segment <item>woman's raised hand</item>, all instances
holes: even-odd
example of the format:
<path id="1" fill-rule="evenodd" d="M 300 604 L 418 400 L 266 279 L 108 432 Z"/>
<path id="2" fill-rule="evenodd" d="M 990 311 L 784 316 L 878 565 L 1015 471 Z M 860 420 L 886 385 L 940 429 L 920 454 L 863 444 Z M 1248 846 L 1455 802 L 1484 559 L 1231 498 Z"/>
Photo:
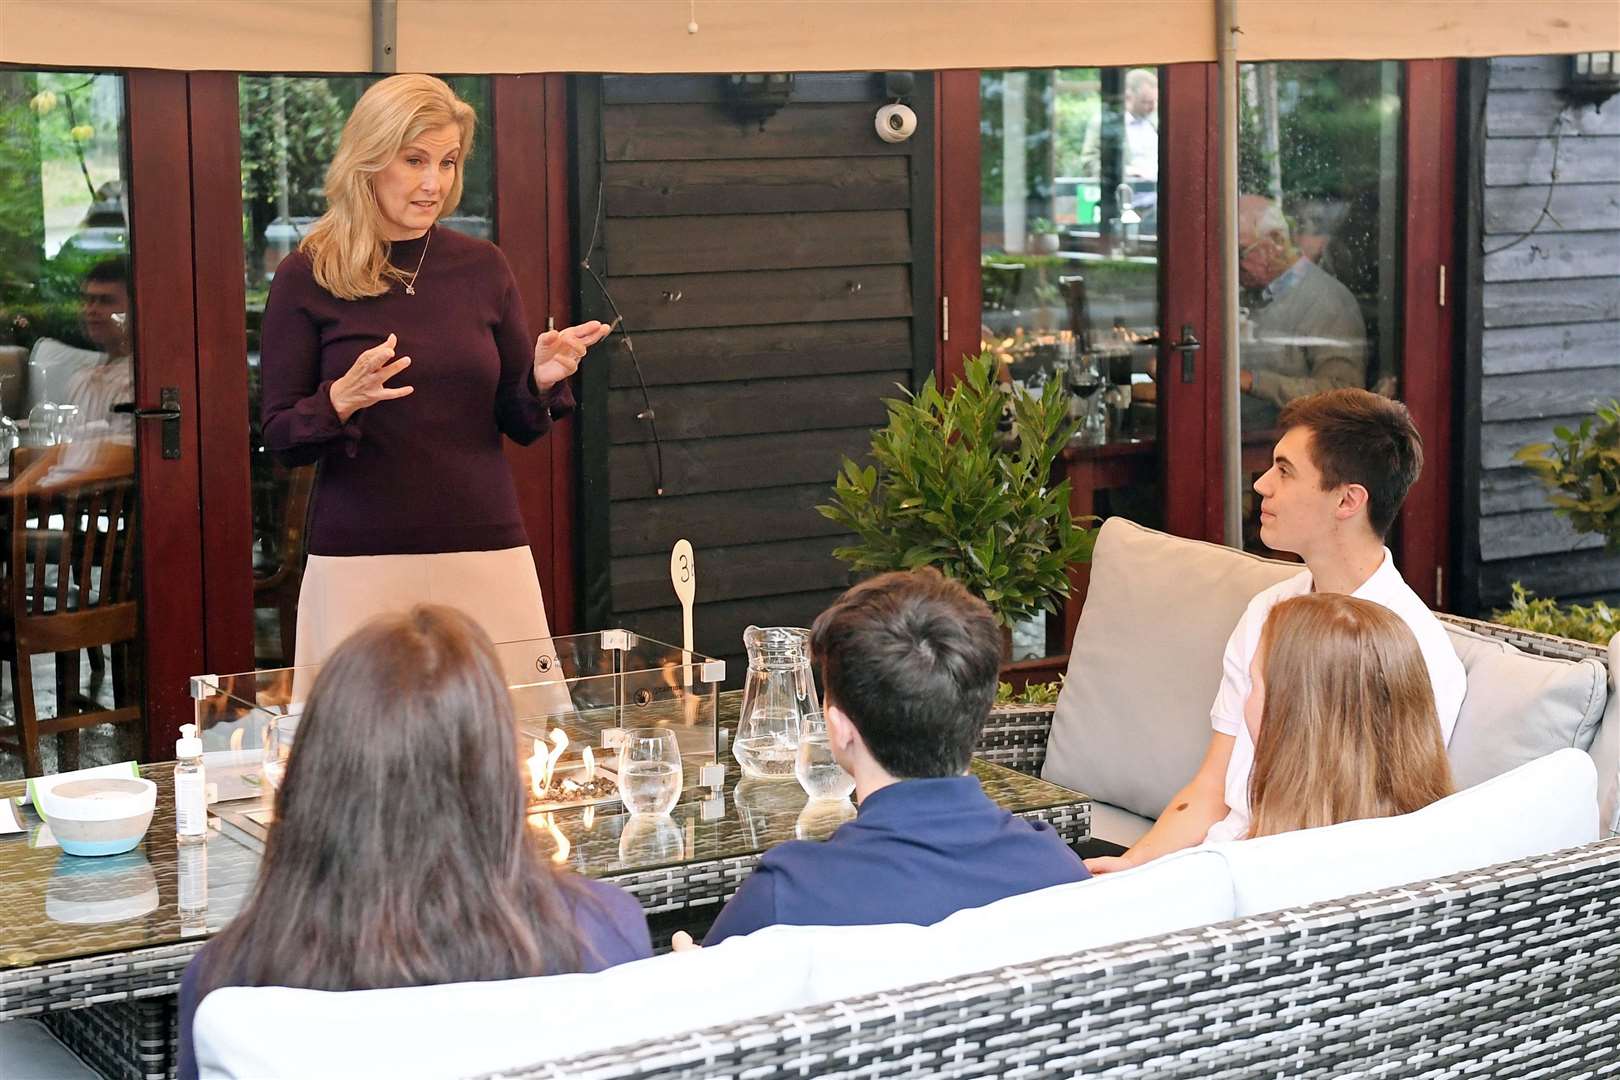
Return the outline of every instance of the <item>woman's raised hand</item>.
<path id="1" fill-rule="evenodd" d="M 597 320 L 559 330 L 548 330 L 537 338 L 534 354 L 534 376 L 538 388 L 543 391 L 573 375 L 589 347 L 604 339 L 612 330 L 612 326 Z"/>
<path id="2" fill-rule="evenodd" d="M 393 359 L 397 337 L 391 333 L 384 342 L 361 353 L 347 373 L 331 384 L 329 395 L 340 422 L 347 422 L 354 413 L 379 402 L 410 395 L 413 391 L 411 386 L 387 387 L 386 382 L 411 364 L 409 356 Z"/>

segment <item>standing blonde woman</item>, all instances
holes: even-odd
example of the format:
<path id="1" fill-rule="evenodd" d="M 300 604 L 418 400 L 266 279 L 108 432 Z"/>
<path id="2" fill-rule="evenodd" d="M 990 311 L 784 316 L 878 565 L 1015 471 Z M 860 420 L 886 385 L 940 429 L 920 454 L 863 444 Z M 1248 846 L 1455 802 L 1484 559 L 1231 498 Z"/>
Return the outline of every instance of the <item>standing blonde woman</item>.
<path id="1" fill-rule="evenodd" d="M 1415 635 L 1400 617 L 1379 604 L 1342 594 L 1314 593 L 1283 601 L 1274 607 L 1264 625 L 1259 649 L 1251 666 L 1252 689 L 1245 706 L 1245 720 L 1256 747 L 1249 792 L 1251 818 L 1247 836 L 1260 836 L 1360 819 L 1409 813 L 1452 793 L 1454 787 L 1439 724 L 1431 678 Z"/>
<path id="2" fill-rule="evenodd" d="M 566 383 L 591 345 L 607 335 L 609 327 L 593 322 L 533 337 L 509 266 L 498 247 L 436 224 L 458 206 L 475 127 L 474 110 L 438 78 L 408 73 L 384 79 L 365 92 L 348 119 L 325 182 L 329 208 L 276 271 L 262 325 L 262 417 L 266 443 L 287 465 L 321 464 L 309 525 L 309 553 L 298 613 L 297 664 L 318 663 L 347 635 L 374 615 L 428 602 L 452 605 L 470 614 L 496 642 L 548 635 L 539 585 L 500 437 L 530 444 L 574 404 Z"/>

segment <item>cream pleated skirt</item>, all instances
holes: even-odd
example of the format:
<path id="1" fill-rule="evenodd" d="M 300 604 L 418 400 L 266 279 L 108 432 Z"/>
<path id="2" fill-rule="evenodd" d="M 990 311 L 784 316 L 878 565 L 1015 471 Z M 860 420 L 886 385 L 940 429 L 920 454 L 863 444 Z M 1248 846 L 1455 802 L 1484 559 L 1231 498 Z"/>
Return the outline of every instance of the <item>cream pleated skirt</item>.
<path id="1" fill-rule="evenodd" d="M 440 604 L 456 608 L 473 617 L 496 643 L 550 637 L 541 591 L 530 548 L 518 547 L 503 550 L 379 556 L 309 556 L 303 578 L 297 615 L 296 665 L 321 664 L 346 637 L 375 616 L 406 611 L 420 603 Z"/>

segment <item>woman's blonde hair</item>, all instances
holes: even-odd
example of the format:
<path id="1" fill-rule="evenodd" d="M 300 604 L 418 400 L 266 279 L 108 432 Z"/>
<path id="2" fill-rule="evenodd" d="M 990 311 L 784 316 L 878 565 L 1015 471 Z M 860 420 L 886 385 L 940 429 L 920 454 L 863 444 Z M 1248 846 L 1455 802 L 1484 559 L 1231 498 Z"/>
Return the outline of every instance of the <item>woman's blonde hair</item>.
<path id="1" fill-rule="evenodd" d="M 439 215 L 452 214 L 462 195 L 464 167 L 473 147 L 476 113 L 443 80 L 424 74 L 400 74 L 378 81 L 361 96 L 345 124 L 337 152 L 327 170 L 325 189 L 329 209 L 313 224 L 299 246 L 311 262 L 316 282 L 335 296 L 349 301 L 384 294 L 401 275 L 387 260 L 389 244 L 374 189 L 374 176 L 394 161 L 401 148 L 428 131 L 455 124 L 461 134 L 456 172 Z"/>
<path id="2" fill-rule="evenodd" d="M 1381 605 L 1340 594 L 1310 594 L 1275 605 L 1263 628 L 1258 652 L 1265 696 L 1250 782 L 1251 837 L 1360 819 L 1409 813 L 1451 793 L 1455 788 L 1442 740 L 1430 675 L 1414 634 L 1400 618 Z"/>

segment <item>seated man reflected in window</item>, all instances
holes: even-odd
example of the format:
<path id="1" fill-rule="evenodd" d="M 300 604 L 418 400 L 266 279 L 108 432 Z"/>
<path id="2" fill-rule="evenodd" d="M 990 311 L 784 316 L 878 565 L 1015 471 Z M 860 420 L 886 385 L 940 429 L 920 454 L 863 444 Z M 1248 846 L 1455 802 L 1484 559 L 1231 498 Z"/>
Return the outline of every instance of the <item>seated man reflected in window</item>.
<path id="1" fill-rule="evenodd" d="M 131 359 L 130 293 L 127 260 L 120 255 L 101 260 L 89 269 L 80 288 L 80 330 L 93 349 L 79 348 L 52 338 L 40 338 L 29 355 L 28 398 L 31 405 L 46 403 L 77 406 L 76 422 L 83 435 L 132 441 L 132 417 L 111 412 L 114 403 L 133 400 L 133 369 Z"/>
<path id="2" fill-rule="evenodd" d="M 1366 389 L 1367 343 L 1365 324 L 1355 299 L 1347 287 L 1299 252 L 1286 219 L 1275 201 L 1260 195 L 1242 195 L 1239 201 L 1239 279 L 1252 296 L 1248 322 L 1240 327 L 1242 422 L 1248 432 L 1273 428 L 1282 407 L 1297 398 L 1324 390 L 1349 387 Z"/>

